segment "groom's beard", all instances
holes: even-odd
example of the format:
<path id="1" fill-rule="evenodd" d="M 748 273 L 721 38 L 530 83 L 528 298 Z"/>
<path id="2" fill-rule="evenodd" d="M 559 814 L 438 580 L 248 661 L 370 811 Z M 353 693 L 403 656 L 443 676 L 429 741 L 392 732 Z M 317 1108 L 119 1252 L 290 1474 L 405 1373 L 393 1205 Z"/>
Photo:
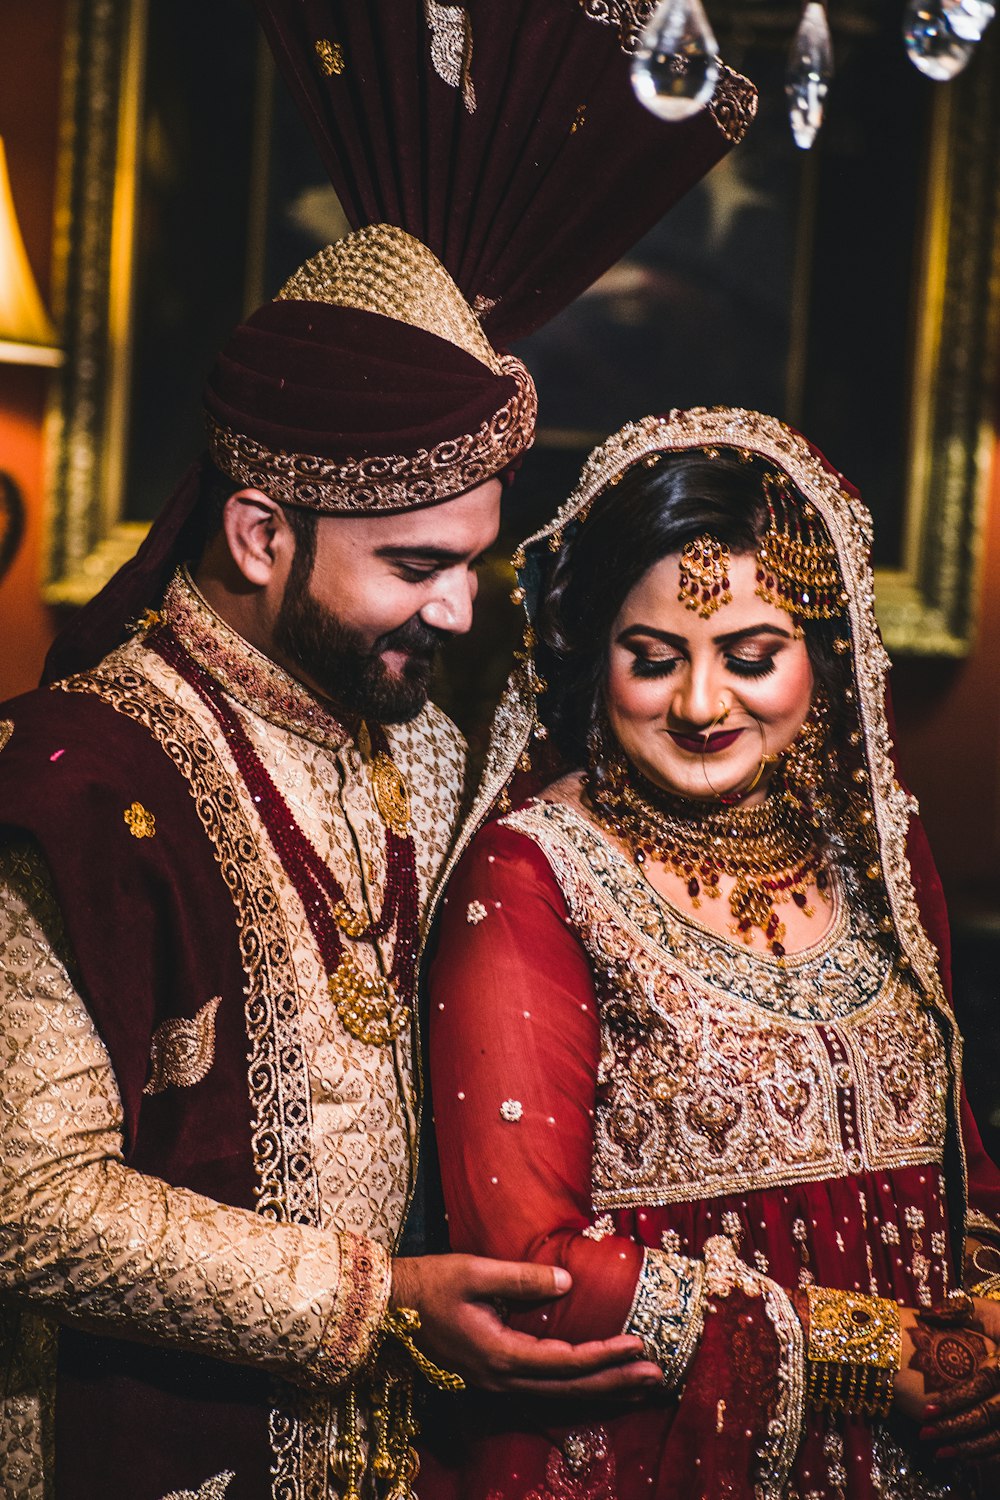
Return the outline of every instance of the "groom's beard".
<path id="1" fill-rule="evenodd" d="M 426 705 L 436 651 L 447 635 L 430 628 L 416 615 L 366 648 L 358 633 L 316 600 L 307 587 L 294 588 L 290 579 L 275 625 L 274 641 L 287 660 L 302 670 L 326 697 L 345 710 L 380 723 L 402 723 L 413 719 Z M 398 675 L 387 668 L 381 654 L 389 650 L 406 654 L 403 669 Z"/>

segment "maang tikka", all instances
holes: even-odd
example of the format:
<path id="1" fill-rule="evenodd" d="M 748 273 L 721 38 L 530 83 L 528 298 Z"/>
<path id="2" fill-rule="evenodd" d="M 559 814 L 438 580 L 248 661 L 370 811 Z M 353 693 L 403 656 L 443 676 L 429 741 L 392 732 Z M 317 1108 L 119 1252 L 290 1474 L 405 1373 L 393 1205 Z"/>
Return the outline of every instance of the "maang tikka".
<path id="1" fill-rule="evenodd" d="M 690 610 L 697 611 L 701 618 L 707 619 L 720 608 L 732 601 L 729 573 L 731 554 L 730 547 L 707 533 L 686 544 L 680 555 L 680 584 L 678 599 Z"/>

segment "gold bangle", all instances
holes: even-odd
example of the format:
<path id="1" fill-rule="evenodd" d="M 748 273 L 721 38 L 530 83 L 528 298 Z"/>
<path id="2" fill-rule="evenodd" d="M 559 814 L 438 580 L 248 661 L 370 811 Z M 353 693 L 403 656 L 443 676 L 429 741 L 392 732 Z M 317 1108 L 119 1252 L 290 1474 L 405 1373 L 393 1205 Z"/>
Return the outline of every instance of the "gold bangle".
<path id="1" fill-rule="evenodd" d="M 899 1308 L 892 1300 L 828 1288 L 810 1287 L 806 1291 L 809 1309 L 808 1359 L 808 1395 L 813 1404 L 836 1410 L 874 1415 L 886 1413 L 892 1400 L 894 1376 L 900 1364 L 901 1342 Z"/>

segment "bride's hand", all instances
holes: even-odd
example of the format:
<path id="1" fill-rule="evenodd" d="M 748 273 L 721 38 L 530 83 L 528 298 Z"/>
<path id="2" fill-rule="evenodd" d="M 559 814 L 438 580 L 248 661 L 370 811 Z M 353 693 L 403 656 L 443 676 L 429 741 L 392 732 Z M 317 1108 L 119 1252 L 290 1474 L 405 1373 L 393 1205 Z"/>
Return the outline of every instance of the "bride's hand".
<path id="1" fill-rule="evenodd" d="M 896 1377 L 894 1408 L 922 1424 L 920 1435 L 940 1459 L 994 1463 L 1000 1455 L 1000 1348 L 994 1335 L 1000 1331 L 995 1309 L 979 1299 L 967 1298 L 926 1311 L 904 1308 L 900 1310 L 902 1340 L 901 1367 Z"/>
<path id="2" fill-rule="evenodd" d="M 1000 1457 L 1000 1305 L 989 1299 L 972 1298 L 972 1312 L 961 1328 L 967 1339 L 979 1331 L 990 1351 L 974 1372 L 936 1392 L 930 1392 L 925 1406 L 921 1438 L 935 1447 L 939 1458 L 994 1465 Z M 952 1367 L 957 1346 L 953 1342 L 940 1345 L 943 1361 Z"/>

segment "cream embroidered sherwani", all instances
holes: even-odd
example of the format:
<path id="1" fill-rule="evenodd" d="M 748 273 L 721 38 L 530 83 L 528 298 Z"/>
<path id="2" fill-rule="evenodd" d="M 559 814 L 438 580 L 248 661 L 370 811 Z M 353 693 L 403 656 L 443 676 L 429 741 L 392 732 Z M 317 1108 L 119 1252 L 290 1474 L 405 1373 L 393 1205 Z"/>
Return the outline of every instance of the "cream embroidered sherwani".
<path id="1" fill-rule="evenodd" d="M 322 1497 L 337 1493 L 328 1466 L 332 1403 L 324 1392 L 363 1362 L 387 1301 L 391 1253 L 406 1213 L 415 1162 L 419 1079 L 411 1029 L 384 1047 L 358 1041 L 343 1027 L 327 991 L 327 976 L 306 915 L 216 719 L 196 691 L 139 635 L 86 675 L 59 685 L 52 693 L 70 713 L 79 695 L 99 699 L 154 739 L 184 777 L 216 867 L 231 893 L 243 978 L 242 995 L 185 994 L 179 1010 L 153 1031 L 140 1111 L 163 1107 L 176 1122 L 222 1064 L 223 1017 L 236 1005 L 246 1056 L 224 1058 L 246 1089 L 256 1208 L 231 1206 L 127 1164 L 124 1090 L 87 995 L 45 861 L 34 839 L 12 832 L 0 851 L 0 1040 L 6 1073 L 0 1127 L 0 1255 L 9 1364 L 0 1422 L 0 1490 L 37 1500 L 50 1494 L 57 1319 L 96 1331 L 265 1368 L 280 1377 L 269 1421 L 273 1494 Z M 386 880 L 385 828 L 360 749 L 304 689 L 225 626 L 184 578 L 168 591 L 165 619 L 179 642 L 215 678 L 292 815 L 358 912 L 378 913 Z M 465 748 L 451 721 L 430 705 L 413 722 L 387 730 L 393 760 L 409 784 L 421 915 L 426 911 L 458 815 Z M 170 836 L 167 817 L 138 786 L 136 800 L 121 811 L 125 855 Z M 389 973 L 395 933 L 379 943 L 349 943 L 366 974 Z M 226 1469 L 192 1476 L 204 1495 L 241 1494 L 238 1454 Z M 16 713 L 3 734 L 10 756 L 20 729 Z M 56 744 L 48 757 L 54 768 L 75 751 Z"/>

